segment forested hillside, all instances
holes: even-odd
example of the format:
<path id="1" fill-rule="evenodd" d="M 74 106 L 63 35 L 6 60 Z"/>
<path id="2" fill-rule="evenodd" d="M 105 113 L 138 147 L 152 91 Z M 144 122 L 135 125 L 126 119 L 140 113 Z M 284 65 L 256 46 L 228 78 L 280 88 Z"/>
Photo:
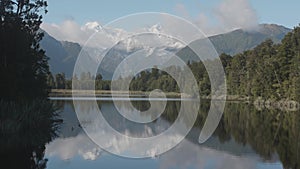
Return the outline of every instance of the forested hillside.
<path id="1" fill-rule="evenodd" d="M 267 99 L 279 100 L 284 99 L 299 100 L 300 82 L 300 43 L 300 27 L 296 27 L 293 31 L 287 34 L 280 43 L 274 43 L 270 38 L 257 46 L 255 48 L 233 56 L 222 53 L 220 57 L 226 73 L 227 87 L 228 94 L 243 97 L 247 97 L 256 98 L 261 97 Z M 180 92 L 177 84 L 173 78 L 165 72 L 157 69 L 143 71 L 132 79 L 130 90 L 137 91 L 150 91 L 158 88 L 166 92 Z M 211 89 L 209 77 L 204 66 L 203 62 L 188 61 L 188 66 L 192 71 L 198 83 L 200 90 L 200 94 L 203 96 L 209 96 Z M 79 77 L 75 77 L 76 82 L 81 84 L 83 89 L 88 89 L 92 82 L 93 77 L 90 74 L 89 76 Z M 184 48 L 182 51 L 178 52 L 178 56 L 181 58 L 195 58 L 195 53 L 188 48 Z M 103 90 L 110 89 L 108 81 L 103 81 L 102 78 L 96 78 L 96 89 Z M 59 88 L 71 88 L 70 82 L 72 81 L 64 80 L 65 85 L 60 86 Z M 169 70 L 174 69 L 178 69 L 175 67 L 168 67 Z M 184 76 L 184 74 L 179 76 Z"/>
<path id="2" fill-rule="evenodd" d="M 228 54 L 233 55 L 243 52 L 243 51 L 252 49 L 259 44 L 267 39 L 272 39 L 275 43 L 279 43 L 286 34 L 292 30 L 283 26 L 272 24 L 260 24 L 256 30 L 249 31 L 249 30 L 238 29 L 233 31 L 222 34 L 216 35 L 209 37 L 210 40 L 216 49 L 219 54 L 224 53 Z M 68 78 L 72 77 L 75 63 L 82 48 L 80 44 L 71 42 L 63 41 L 59 41 L 47 33 L 48 32 L 43 31 L 44 35 L 45 35 L 41 41 L 40 46 L 45 50 L 46 54 L 49 58 L 49 62 L 50 70 L 53 74 L 64 73 L 67 79 Z M 111 52 L 103 63 L 105 70 L 98 70 L 102 73 L 103 79 L 110 80 L 113 73 L 113 65 L 115 65 L 122 60 L 123 56 L 126 56 L 126 51 L 124 49 L 119 51 L 113 50 Z M 189 58 L 184 54 L 183 60 L 188 60 Z M 187 53 L 186 48 L 181 50 L 182 53 Z"/>
<path id="3" fill-rule="evenodd" d="M 233 95 L 256 97 L 261 97 L 269 99 L 294 99 L 299 100 L 300 82 L 300 31 L 300 27 L 296 27 L 294 30 L 286 35 L 280 44 L 275 44 L 272 40 L 268 39 L 253 49 L 233 56 L 222 53 L 220 57 L 223 64 L 226 74 L 228 94 Z M 152 90 L 157 87 L 161 87 L 165 91 L 177 90 L 175 81 L 169 76 L 166 73 L 158 71 L 145 71 L 133 80 L 132 87 L 133 90 Z M 201 95 L 210 95 L 210 84 L 208 75 L 202 62 L 193 62 L 188 64 L 193 72 L 197 80 L 200 87 L 200 91 Z M 190 51 L 185 53 L 180 53 L 181 57 L 185 57 L 194 58 L 190 56 L 181 56 L 186 54 L 190 55 L 194 53 Z"/>

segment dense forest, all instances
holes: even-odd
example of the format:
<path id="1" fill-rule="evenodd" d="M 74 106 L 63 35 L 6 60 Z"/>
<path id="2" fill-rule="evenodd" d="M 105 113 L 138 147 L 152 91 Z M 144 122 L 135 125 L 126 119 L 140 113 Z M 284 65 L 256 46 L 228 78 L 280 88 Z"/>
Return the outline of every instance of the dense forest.
<path id="1" fill-rule="evenodd" d="M 54 76 L 52 74 L 48 74 L 47 78 L 47 82 L 49 89 L 72 89 L 72 82 L 74 82 L 76 86 L 82 90 L 88 90 L 93 88 L 93 85 L 95 85 L 95 89 L 98 90 L 110 90 L 111 81 L 107 80 L 103 80 L 101 74 L 97 74 L 97 76 L 96 77 L 92 76 L 89 72 L 87 73 L 82 73 L 79 78 L 76 76 L 75 76 L 71 79 L 67 79 L 64 73 L 59 73 Z"/>
<path id="2" fill-rule="evenodd" d="M 286 98 L 299 100 L 300 76 L 299 77 L 300 55 L 299 56 L 300 48 L 300 28 L 296 27 L 294 30 L 286 35 L 281 44 L 274 44 L 271 40 L 267 40 L 256 47 L 254 49 L 232 57 L 225 57 L 221 58 L 226 71 L 229 93 L 233 95 L 243 95 L 256 97 L 260 96 L 264 98 L 279 99 Z"/>
<path id="3" fill-rule="evenodd" d="M 48 100 L 48 93 L 50 89 L 72 89 L 72 82 L 84 90 L 93 88 L 93 84 L 97 90 L 111 90 L 111 81 L 103 79 L 100 73 L 94 77 L 89 73 L 82 73 L 79 77 L 75 76 L 71 79 L 67 79 L 63 73 L 52 75 L 49 71 L 48 58 L 40 47 L 40 42 L 43 37 L 43 33 L 40 29 L 43 14 L 47 12 L 47 3 L 43 0 L 0 0 L 0 72 L 1 80 L 0 87 L 1 91 L 0 100 L 0 157 L 4 163 L 3 166 L 10 166 L 10 168 L 46 168 L 47 162 L 45 156 L 45 145 L 57 136 L 56 132 L 60 123 L 56 105 Z M 267 40 L 251 50 L 232 56 L 225 54 L 219 55 L 226 73 L 228 94 L 255 98 L 259 97 L 277 100 L 283 99 L 300 100 L 300 74 L 300 27 L 296 27 L 293 31 L 287 34 L 280 44 L 274 44 L 271 40 Z M 244 145 L 248 144 L 266 160 L 272 159 L 272 153 L 277 153 L 285 168 L 299 168 L 299 119 L 298 112 L 281 112 L 273 109 L 265 114 L 246 105 L 227 103 L 223 118 L 214 136 L 225 142 L 233 139 Z M 155 68 L 142 72 L 134 77 L 130 86 L 130 90 L 137 91 L 150 91 L 158 88 L 166 92 L 179 92 L 178 86 L 174 79 L 166 72 Z M 210 80 L 203 63 L 210 61 L 205 60 L 204 62 L 188 61 L 187 65 L 192 71 L 199 85 L 201 96 L 209 96 L 211 92 Z M 170 121 L 174 121 L 179 104 L 170 103 L 162 117 Z M 209 105 L 205 103 L 200 110 L 196 125 L 201 126 L 206 118 Z M 193 58 L 194 53 L 188 49 L 185 49 L 177 55 L 184 57 Z M 177 71 L 178 67 L 170 67 L 167 69 Z M 144 106 L 134 105 L 138 107 Z"/>
<path id="4" fill-rule="evenodd" d="M 0 99 L 0 156 L 3 166 L 7 166 L 10 168 L 46 168 L 47 161 L 44 157 L 45 151 L 45 144 L 51 141 L 56 135 L 56 130 L 60 121 L 58 117 L 56 106 L 48 100 L 48 92 L 47 77 L 49 73 L 48 58 L 40 47 L 39 43 L 43 37 L 43 33 L 39 30 L 42 22 L 43 14 L 47 13 L 47 2 L 43 0 L 0 0 L 0 75 L 1 79 L 0 88 L 1 92 Z"/>
<path id="5" fill-rule="evenodd" d="M 255 98 L 259 97 L 276 100 L 285 99 L 299 100 L 300 82 L 300 27 L 296 27 L 294 30 L 286 35 L 280 44 L 275 44 L 269 39 L 265 41 L 253 49 L 233 56 L 221 53 L 220 58 L 225 70 L 227 83 L 228 94 L 231 95 L 246 96 Z M 144 71 L 132 81 L 131 89 L 136 90 L 143 90 L 147 91 L 159 86 L 162 90 L 169 91 L 179 90 L 175 87 L 176 83 L 172 78 L 162 71 Z M 203 96 L 210 94 L 210 80 L 203 63 L 201 62 L 189 62 L 188 65 L 192 71 L 197 81 L 200 88 L 200 94 Z"/>
<path id="6" fill-rule="evenodd" d="M 256 98 L 261 97 L 267 99 L 279 100 L 282 99 L 299 100 L 300 82 L 300 27 L 296 27 L 294 30 L 286 35 L 280 44 L 275 44 L 269 39 L 265 41 L 253 49 L 233 56 L 221 53 L 220 58 L 226 72 L 227 86 L 228 94 L 243 97 L 247 97 Z M 178 86 L 174 79 L 164 71 L 153 68 L 153 69 L 144 71 L 133 78 L 130 86 L 130 90 L 137 91 L 150 91 L 158 88 L 166 92 L 179 92 Z M 198 83 L 200 90 L 200 95 L 209 97 L 211 89 L 210 80 L 203 63 L 208 61 L 199 62 L 195 61 L 188 61 L 187 64 L 192 71 Z M 83 89 L 90 89 L 89 86 L 93 84 L 91 79 L 95 79 L 95 89 L 100 90 L 106 90 L 110 89 L 110 81 L 102 80 L 102 75 L 97 75 L 96 79 L 88 73 L 80 76 L 80 80 L 76 77 L 72 78 L 76 83 L 80 83 Z M 66 80 L 62 74 L 57 74 L 54 79 L 51 74 L 48 78 L 48 83 L 54 88 L 65 89 L 71 89 L 71 80 Z M 196 54 L 189 49 L 184 49 L 178 54 L 181 58 L 184 57 L 192 58 Z"/>
<path id="7" fill-rule="evenodd" d="M 0 68 L 1 84 L 0 82 L 1 94 L 1 99 L 12 100 L 27 98 L 46 97 L 48 92 L 47 87 L 46 78 L 49 73 L 48 58 L 40 47 L 39 43 L 43 37 L 43 34 L 40 30 L 40 25 L 43 17 L 42 14 L 46 13 L 47 2 L 42 0 L 36 1 L 21 1 L 1 0 L 0 4 Z"/>

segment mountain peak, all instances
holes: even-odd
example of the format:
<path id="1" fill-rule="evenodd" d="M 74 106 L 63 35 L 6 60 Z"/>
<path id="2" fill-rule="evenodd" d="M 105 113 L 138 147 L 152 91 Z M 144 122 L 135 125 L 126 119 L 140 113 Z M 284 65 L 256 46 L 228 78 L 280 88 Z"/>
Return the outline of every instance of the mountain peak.
<path id="1" fill-rule="evenodd" d="M 280 25 L 272 24 L 261 24 L 259 25 L 258 25 L 257 29 L 248 30 L 242 29 L 238 29 L 224 34 L 216 35 L 208 38 L 212 41 L 212 42 L 216 48 L 219 54 L 224 53 L 228 54 L 233 55 L 240 53 L 253 48 L 267 39 L 271 39 L 274 43 L 280 43 L 283 38 L 287 33 L 291 31 L 291 29 L 285 27 Z"/>
<path id="2" fill-rule="evenodd" d="M 94 21 L 95 22 L 88 22 L 81 28 L 84 30 L 89 30 L 98 31 L 103 29 L 103 28 L 98 22 Z"/>
<path id="3" fill-rule="evenodd" d="M 120 29 L 104 28 L 97 22 L 90 22 L 81 28 L 84 28 L 92 32 L 101 29 L 103 30 L 97 32 L 101 38 L 102 43 L 107 46 L 105 43 L 114 43 L 119 42 L 111 52 L 112 52 L 107 58 L 111 60 L 104 65 L 110 66 L 116 64 L 119 59 L 123 59 L 123 56 L 142 48 L 147 50 L 151 54 L 160 54 L 161 51 L 178 51 L 185 47 L 183 44 L 173 40 L 168 40 L 168 37 L 162 36 L 144 35 L 132 37 L 124 30 Z M 240 29 L 223 34 L 213 36 L 209 38 L 219 54 L 224 53 L 234 55 L 253 48 L 267 39 L 272 39 L 275 43 L 279 43 L 286 34 L 292 30 L 281 25 L 271 24 L 260 24 L 256 30 L 248 30 Z M 79 53 L 80 53 L 82 47 L 77 43 L 67 42 L 63 41 L 63 42 L 58 41 L 45 32 L 45 35 L 41 43 L 41 47 L 46 51 L 46 55 L 50 58 L 49 64 L 52 72 L 55 73 L 64 72 L 67 77 L 71 77 L 73 72 L 74 66 Z M 147 31 L 159 34 L 164 32 L 164 28 L 159 24 L 155 24 L 145 28 Z M 110 73 L 108 71 L 104 77 L 109 77 Z M 157 51 L 150 47 L 155 46 Z M 114 55 L 115 57 L 108 57 Z M 156 44 L 150 44 L 154 42 Z M 104 51 L 107 48 L 103 48 Z"/>
<path id="4" fill-rule="evenodd" d="M 149 31 L 153 33 L 161 33 L 162 29 L 162 27 L 159 22 L 158 24 L 156 24 L 149 28 Z"/>
<path id="5" fill-rule="evenodd" d="M 285 34 L 291 31 L 292 30 L 281 25 L 273 24 L 260 24 L 259 26 L 259 30 L 257 30 L 261 33 L 266 34 L 271 34 L 273 35 L 280 34 L 284 33 Z"/>

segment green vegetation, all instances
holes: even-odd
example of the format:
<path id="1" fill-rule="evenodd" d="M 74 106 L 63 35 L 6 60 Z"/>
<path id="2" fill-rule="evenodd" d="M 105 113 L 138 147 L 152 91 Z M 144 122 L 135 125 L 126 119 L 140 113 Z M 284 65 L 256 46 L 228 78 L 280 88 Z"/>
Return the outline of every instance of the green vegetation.
<path id="1" fill-rule="evenodd" d="M 286 35 L 281 44 L 275 44 L 270 40 L 263 42 L 252 50 L 234 56 L 227 59 L 231 61 L 225 67 L 229 91 L 229 94 L 234 95 L 243 95 L 257 98 L 258 97 L 277 100 L 282 99 L 287 99 L 298 100 L 299 94 L 296 92 L 300 89 L 299 82 L 300 78 L 299 73 L 300 46 L 299 42 L 300 38 L 300 27 L 296 27 L 294 30 Z"/>
<path id="2" fill-rule="evenodd" d="M 218 35 L 213 36 L 209 38 L 216 49 L 218 53 L 227 53 L 225 54 L 235 55 L 239 53 L 242 53 L 243 51 L 252 49 L 267 39 L 271 39 L 274 43 L 280 43 L 282 39 L 287 33 L 291 31 L 291 30 L 282 26 L 271 24 L 262 24 L 258 26 L 257 30 L 246 31 L 239 29 L 229 33 Z"/>
<path id="3" fill-rule="evenodd" d="M 300 100 L 299 90 L 300 92 L 300 77 L 299 73 L 300 67 L 300 27 L 297 27 L 285 36 L 280 44 L 275 44 L 270 38 L 251 50 L 232 56 L 225 54 L 221 54 L 220 57 L 226 73 L 228 95 L 235 96 L 242 98 L 250 98 L 254 99 L 259 98 L 274 100 Z M 178 86 L 175 80 L 165 72 L 154 68 L 153 69 L 143 71 L 134 77 L 130 86 L 130 90 L 135 91 L 150 91 L 156 89 L 160 89 L 166 92 L 179 92 Z M 190 61 L 196 58 L 195 53 L 188 48 L 185 48 L 176 55 L 188 62 L 187 65 L 192 71 L 197 81 L 200 88 L 200 96 L 210 96 L 211 88 L 209 77 L 204 66 L 203 62 L 196 61 Z M 73 79 L 81 89 L 91 89 L 92 81 L 93 77 L 88 73 L 80 75 L 80 81 L 77 77 L 73 77 Z M 106 90 L 110 89 L 110 81 L 103 80 L 101 75 L 97 75 L 95 83 L 95 90 Z M 56 77 L 56 82 L 54 88 L 59 89 L 71 89 L 72 80 L 67 80 Z M 180 72 L 178 67 L 169 67 L 168 70 L 172 71 Z M 177 75 L 184 79 L 184 74 L 185 68 L 183 68 L 182 74 Z M 213 64 L 214 60 L 205 60 L 204 62 L 209 62 Z M 53 83 L 53 77 L 47 84 Z M 191 60 L 187 61 L 188 57 Z"/>
<path id="4" fill-rule="evenodd" d="M 1 0 L 0 4 L 0 68 L 1 84 L 0 82 L 1 94 L 0 98 L 14 100 L 16 99 L 42 97 L 47 95 L 47 90 L 46 77 L 49 72 L 48 59 L 45 55 L 44 51 L 40 49 L 39 43 L 43 36 L 43 32 L 39 31 L 42 21 L 42 17 L 41 13 L 47 12 L 46 8 L 47 4 L 45 0 L 34 0 L 30 1 L 20 0 Z"/>
<path id="5" fill-rule="evenodd" d="M 296 27 L 293 31 L 287 34 L 283 39 L 281 44 L 274 44 L 270 39 L 265 41 L 253 49 L 233 56 L 221 54 L 220 58 L 224 67 L 226 74 L 228 94 L 231 95 L 237 95 L 241 97 L 249 97 L 254 99 L 260 97 L 267 99 L 279 100 L 284 99 L 299 100 L 299 92 L 300 87 L 298 83 L 300 79 L 299 73 L 300 45 L 299 43 L 300 39 L 300 27 Z M 189 65 L 199 83 L 201 95 L 210 93 L 209 80 L 203 64 L 200 62 L 194 62 Z M 184 57 L 184 53 L 181 53 L 180 57 Z M 193 56 L 189 56 L 189 58 L 193 58 Z M 191 51 L 189 55 L 193 54 Z"/>
<path id="6" fill-rule="evenodd" d="M 97 90 L 110 90 L 110 81 L 104 80 L 99 73 L 95 78 L 89 73 L 85 73 L 68 80 L 62 72 L 54 76 L 49 72 L 48 59 L 39 44 L 44 35 L 39 26 L 42 22 L 42 14 L 47 12 L 47 3 L 43 0 L 0 0 L 0 72 L 1 80 L 0 87 L 1 91 L 0 100 L 0 156 L 5 166 L 12 168 L 46 168 L 47 159 L 44 159 L 45 144 L 51 141 L 55 135 L 59 122 L 56 106 L 47 99 L 49 89 L 72 89 L 72 82 L 81 90 L 91 89 L 93 84 Z M 274 44 L 271 40 L 267 40 L 253 49 L 233 56 L 222 54 L 220 57 L 226 72 L 228 89 L 230 95 L 256 98 L 260 97 L 274 100 L 285 99 L 299 100 L 300 82 L 300 27 L 296 27 L 292 32 L 287 34 L 280 44 Z M 271 110 L 267 113 L 263 113 L 250 107 L 228 104 L 225 113 L 215 135 L 225 142 L 233 139 L 242 144 L 248 144 L 266 159 L 271 159 L 273 152 L 277 152 L 285 168 L 297 168 L 299 164 L 299 140 L 300 118 L 297 112 L 282 113 L 276 110 Z M 166 92 L 179 92 L 178 86 L 172 77 L 165 72 L 154 69 L 144 71 L 134 77 L 129 90 L 138 91 L 150 91 L 158 88 Z M 200 95 L 209 96 L 211 91 L 209 78 L 203 63 L 191 61 L 187 64 L 194 74 L 200 87 Z M 179 109 L 180 104 L 173 105 L 168 102 L 167 112 L 161 116 L 170 121 L 174 121 L 177 116 L 175 109 Z M 198 126 L 201 126 L 206 118 L 209 106 L 202 105 L 197 121 Z M 185 58 L 193 58 L 193 52 L 186 48 L 178 54 Z M 183 73 L 179 75 L 184 81 L 184 71 L 188 69 L 183 68 Z M 169 67 L 168 69 L 176 71 L 179 67 Z M 135 103 L 135 107 L 144 108 Z M 68 48 L 69 43 L 63 45 Z M 207 60 L 203 62 L 212 62 Z M 93 79 L 96 79 L 95 85 Z"/>
<path id="7" fill-rule="evenodd" d="M 49 89 L 47 83 L 47 77 L 49 73 L 48 59 L 45 54 L 45 51 L 41 50 L 39 43 L 43 37 L 43 33 L 39 30 L 42 22 L 42 14 L 47 12 L 46 8 L 48 3 L 44 0 L 0 0 L 0 72 L 1 80 L 0 87 L 1 91 L 0 100 L 0 157 L 3 163 L 2 165 L 11 168 L 46 168 L 47 159 L 44 159 L 45 144 L 49 142 L 56 136 L 55 132 L 60 121 L 57 115 L 57 110 L 53 104 L 47 99 Z"/>
<path id="8" fill-rule="evenodd" d="M 74 82 L 74 86 L 75 84 L 77 90 L 90 90 L 94 87 L 92 86 L 95 85 L 95 89 L 98 90 L 110 90 L 110 87 L 111 81 L 107 80 L 103 80 L 101 74 L 97 74 L 96 77 L 90 76 L 92 75 L 88 72 L 89 73 L 82 73 L 80 77 L 74 76 L 72 79 L 66 79 L 65 74 L 63 73 L 59 73 L 55 75 L 55 79 L 52 74 L 49 74 L 47 78 L 47 83 L 50 89 L 72 89 L 72 82 Z"/>

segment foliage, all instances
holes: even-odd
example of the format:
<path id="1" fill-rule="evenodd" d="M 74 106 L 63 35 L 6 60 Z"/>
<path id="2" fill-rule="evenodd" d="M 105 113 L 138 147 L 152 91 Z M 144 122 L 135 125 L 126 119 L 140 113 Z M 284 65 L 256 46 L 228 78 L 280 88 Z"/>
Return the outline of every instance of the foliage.
<path id="1" fill-rule="evenodd" d="M 110 86 L 111 82 L 107 80 L 103 80 L 101 74 L 97 74 L 96 77 L 91 76 L 91 74 L 89 73 L 82 73 L 79 79 L 76 75 L 71 79 L 66 79 L 64 73 L 59 73 L 55 75 L 55 80 L 51 74 L 50 76 L 49 74 L 47 83 L 50 88 L 53 89 L 72 89 L 72 81 L 75 89 L 80 90 L 89 90 L 93 89 L 93 85 L 95 85 L 95 90 L 110 90 Z"/>
<path id="2" fill-rule="evenodd" d="M 225 54 L 220 54 L 220 59 L 223 65 L 226 76 L 228 94 L 243 97 L 249 97 L 254 99 L 260 97 L 267 99 L 278 100 L 284 99 L 299 100 L 300 82 L 300 27 L 297 27 L 284 37 L 281 44 L 276 44 L 270 39 L 263 42 L 251 50 L 232 56 Z M 191 69 L 200 89 L 200 95 L 205 96 L 209 96 L 211 92 L 211 86 L 209 76 L 204 65 L 207 64 L 214 65 L 215 60 L 208 60 L 201 61 L 197 60 L 194 52 L 188 48 L 184 48 L 176 54 L 187 62 L 187 67 L 182 68 L 171 66 L 167 68 L 168 72 L 174 72 L 179 80 L 189 84 L 189 80 L 185 78 L 185 70 Z M 132 79 L 130 86 L 130 90 L 137 91 L 151 91 L 155 89 L 159 89 L 165 92 L 180 92 L 178 85 L 174 78 L 164 71 L 154 68 L 141 72 Z M 84 73 L 80 76 L 80 80 L 76 77 L 72 77 L 78 89 L 92 89 L 94 76 L 93 78 L 90 73 Z M 110 81 L 103 80 L 101 75 L 98 73 L 95 83 L 95 89 L 100 90 L 110 90 Z M 70 89 L 72 81 L 56 78 L 56 84 L 65 82 L 70 85 L 56 85 L 55 88 L 63 88 Z M 51 77 L 49 83 L 53 83 Z"/>
<path id="3" fill-rule="evenodd" d="M 49 72 L 48 59 L 45 55 L 44 51 L 40 49 L 39 43 L 43 36 L 43 33 L 39 31 L 40 24 L 42 23 L 42 13 L 48 11 L 45 9 L 47 5 L 46 1 L 42 0 L 0 0 L 0 73 L 1 79 L 0 88 L 2 89 L 1 94 L 1 98 L 9 99 L 24 98 L 33 98 L 47 95 L 47 88 L 46 79 Z"/>
<path id="4" fill-rule="evenodd" d="M 299 82 L 299 58 L 300 46 L 299 42 L 300 38 L 300 27 L 296 27 L 293 31 L 287 34 L 283 39 L 281 44 L 274 44 L 271 40 L 267 40 L 253 49 L 237 55 L 233 56 L 230 66 L 225 66 L 225 69 L 228 70 L 227 78 L 229 90 L 229 94 L 236 95 L 243 95 L 255 97 L 260 97 L 274 99 L 292 99 L 297 100 L 299 96 L 297 92 L 299 89 L 298 80 Z"/>

